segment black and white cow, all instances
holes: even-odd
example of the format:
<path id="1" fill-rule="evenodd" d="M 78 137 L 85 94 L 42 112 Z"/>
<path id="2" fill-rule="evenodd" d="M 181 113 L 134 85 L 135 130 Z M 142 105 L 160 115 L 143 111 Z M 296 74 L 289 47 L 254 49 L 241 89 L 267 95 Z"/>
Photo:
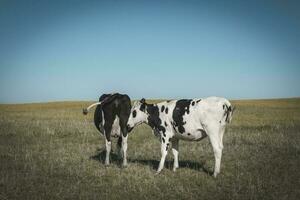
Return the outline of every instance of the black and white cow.
<path id="1" fill-rule="evenodd" d="M 118 137 L 118 148 L 119 152 L 122 146 L 123 163 L 123 167 L 127 166 L 127 160 L 126 156 L 127 148 L 127 137 L 128 133 L 127 128 L 127 123 L 130 113 L 131 108 L 131 104 L 129 96 L 125 94 L 113 93 L 115 94 L 104 94 L 99 98 L 99 102 L 95 103 L 91 105 L 87 108 L 83 110 L 83 114 L 87 114 L 92 107 L 97 106 L 94 115 L 94 122 L 97 129 L 105 136 L 106 148 L 106 154 L 105 165 L 109 165 L 109 157 L 111 149 L 111 137 Z"/>
<path id="2" fill-rule="evenodd" d="M 191 141 L 198 141 L 208 136 L 212 145 L 215 158 L 214 176 L 215 178 L 220 171 L 220 167 L 223 145 L 223 135 L 225 131 L 225 126 L 231 121 L 234 108 L 227 99 L 216 97 L 211 97 L 203 99 L 187 99 L 167 101 L 156 104 L 149 104 L 145 102 L 145 99 L 135 102 L 131 110 L 131 113 L 128 122 L 128 129 L 130 132 L 132 128 L 142 123 L 145 123 L 149 125 L 157 136 L 161 139 L 161 153 L 162 155 L 157 172 L 160 173 L 163 168 L 168 149 L 172 143 L 172 150 L 174 157 L 174 161 L 173 172 L 179 167 L 178 161 L 179 139 Z"/>

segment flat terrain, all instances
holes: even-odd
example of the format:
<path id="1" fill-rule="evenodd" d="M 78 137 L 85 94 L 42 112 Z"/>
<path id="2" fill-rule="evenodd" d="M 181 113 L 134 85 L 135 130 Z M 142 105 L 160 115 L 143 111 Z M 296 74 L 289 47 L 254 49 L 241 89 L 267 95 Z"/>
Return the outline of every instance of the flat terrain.
<path id="1" fill-rule="evenodd" d="M 300 199 L 300 99 L 282 99 L 280 100 L 255 100 L 231 101 L 237 108 L 232 121 L 228 127 L 224 136 L 224 148 L 221 167 L 221 173 L 216 179 L 209 175 L 213 171 L 214 160 L 212 149 L 207 138 L 199 142 L 180 142 L 180 169 L 173 174 L 172 169 L 173 156 L 170 150 L 167 159 L 166 167 L 160 175 L 154 176 L 160 157 L 160 145 L 158 140 L 147 126 L 142 125 L 129 134 L 128 152 L 129 166 L 124 169 L 120 167 L 120 158 L 113 152 L 111 167 L 105 167 L 103 163 L 105 152 L 104 137 L 98 133 L 93 123 L 93 112 L 86 116 L 82 116 L 82 108 L 86 106 L 91 102 L 70 102 L 15 105 L 0 105 L 0 199 L 151 199 L 288 199 Z M 117 140 L 114 139 L 113 151 Z"/>

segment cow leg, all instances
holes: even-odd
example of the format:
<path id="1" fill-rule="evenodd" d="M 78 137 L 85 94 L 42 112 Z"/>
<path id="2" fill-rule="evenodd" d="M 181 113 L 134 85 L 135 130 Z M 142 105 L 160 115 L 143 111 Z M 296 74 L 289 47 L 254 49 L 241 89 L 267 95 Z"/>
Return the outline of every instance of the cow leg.
<path id="1" fill-rule="evenodd" d="M 111 150 L 111 141 L 110 141 L 106 139 L 105 138 L 106 146 L 106 152 L 105 165 L 107 165 L 107 167 L 110 163 L 109 158 Z"/>
<path id="2" fill-rule="evenodd" d="M 122 147 L 123 161 L 123 165 L 122 163 L 123 167 L 127 167 L 127 140 L 128 136 L 123 136 L 122 134 Z"/>
<path id="3" fill-rule="evenodd" d="M 217 127 L 209 129 L 208 135 L 213 149 L 215 160 L 214 174 L 213 175 L 215 178 L 220 172 L 220 168 L 222 153 L 222 149 L 220 137 L 219 132 L 219 127 Z"/>
<path id="4" fill-rule="evenodd" d="M 174 138 L 172 141 L 172 152 L 174 156 L 174 160 L 173 171 L 175 172 L 176 170 L 179 166 L 178 160 L 179 146 L 179 140 Z"/>
<path id="5" fill-rule="evenodd" d="M 120 136 L 118 137 L 117 146 L 117 150 L 118 156 L 123 157 L 122 154 L 121 150 L 122 146 L 122 136 Z"/>
<path id="6" fill-rule="evenodd" d="M 122 147 L 123 163 L 123 167 L 127 167 L 127 140 L 128 136 L 127 127 L 127 122 L 126 120 L 122 120 L 122 119 L 121 117 L 120 124 L 122 135 Z"/>
<path id="7" fill-rule="evenodd" d="M 168 134 L 167 133 L 165 137 L 162 136 L 161 141 L 161 158 L 158 169 L 156 173 L 157 174 L 159 174 L 164 167 L 165 159 L 166 158 L 169 145 L 170 145 L 169 140 Z"/>
<path id="8" fill-rule="evenodd" d="M 223 149 L 223 137 L 225 130 L 225 126 L 221 126 L 219 131 L 220 145 L 221 149 Z"/>
<path id="9" fill-rule="evenodd" d="M 110 139 L 112 125 L 107 123 L 106 122 L 104 126 L 105 134 L 106 149 L 106 153 L 105 164 L 106 166 L 110 164 L 110 158 L 109 160 L 111 149 L 111 137 Z"/>

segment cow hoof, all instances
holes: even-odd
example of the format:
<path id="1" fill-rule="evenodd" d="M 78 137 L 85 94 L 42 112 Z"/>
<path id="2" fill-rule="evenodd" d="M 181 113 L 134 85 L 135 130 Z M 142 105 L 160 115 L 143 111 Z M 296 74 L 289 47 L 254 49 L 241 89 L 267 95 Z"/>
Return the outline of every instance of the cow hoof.
<path id="1" fill-rule="evenodd" d="M 174 166 L 173 168 L 173 172 L 177 172 L 176 171 L 179 167 L 178 166 Z"/>

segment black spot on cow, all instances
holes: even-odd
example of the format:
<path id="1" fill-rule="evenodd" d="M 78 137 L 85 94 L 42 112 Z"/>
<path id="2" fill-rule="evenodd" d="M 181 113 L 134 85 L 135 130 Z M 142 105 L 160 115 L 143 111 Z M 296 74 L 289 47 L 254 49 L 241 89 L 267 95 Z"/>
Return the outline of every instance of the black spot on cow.
<path id="1" fill-rule="evenodd" d="M 165 121 L 164 123 L 166 127 L 168 126 L 167 122 Z"/>
<path id="2" fill-rule="evenodd" d="M 151 104 L 147 104 L 146 110 L 147 108 L 147 113 L 149 114 L 148 119 L 148 125 L 153 129 L 158 132 L 163 133 L 165 133 L 166 130 L 164 126 L 161 125 L 162 123 L 161 119 L 159 117 L 159 108 L 155 105 Z"/>
<path id="3" fill-rule="evenodd" d="M 174 130 L 176 131 L 176 127 L 175 123 L 171 122 L 171 124 Z"/>
<path id="4" fill-rule="evenodd" d="M 183 126 L 186 122 L 183 121 L 183 116 L 185 113 L 185 112 L 189 113 L 189 107 L 192 100 L 184 99 L 177 101 L 174 109 L 172 117 L 173 117 L 174 125 L 174 126 L 178 128 L 178 130 L 181 134 L 185 132 L 185 130 Z"/>
<path id="5" fill-rule="evenodd" d="M 192 106 L 196 105 L 195 104 L 194 100 L 192 103 Z"/>
<path id="6" fill-rule="evenodd" d="M 202 100 L 200 99 L 195 102 L 198 103 Z"/>
<path id="7" fill-rule="evenodd" d="M 166 137 L 166 135 L 163 131 L 163 137 Z"/>
<path id="8" fill-rule="evenodd" d="M 161 112 L 164 112 L 165 107 L 164 104 L 161 108 Z"/>
<path id="9" fill-rule="evenodd" d="M 186 110 L 186 112 L 188 115 L 190 111 L 188 110 Z"/>
<path id="10" fill-rule="evenodd" d="M 135 118 L 137 113 L 135 109 L 132 114 L 133 116 L 133 118 Z"/>
<path id="11" fill-rule="evenodd" d="M 162 142 L 165 143 L 165 140 L 162 136 Z"/>
<path id="12" fill-rule="evenodd" d="M 168 107 L 166 107 L 165 112 L 167 115 L 168 113 Z"/>
<path id="13" fill-rule="evenodd" d="M 229 115 L 232 110 L 232 108 L 230 105 L 229 107 L 225 104 L 224 103 L 223 108 L 225 112 L 224 111 L 224 116 L 226 116 L 226 117 L 225 121 L 228 122 L 229 122 Z"/>
<path id="14" fill-rule="evenodd" d="M 171 140 L 171 138 L 169 138 L 169 143 Z"/>
<path id="15" fill-rule="evenodd" d="M 192 134 L 188 133 L 186 134 L 189 136 Z"/>
<path id="16" fill-rule="evenodd" d="M 183 126 L 179 126 L 178 129 L 178 130 L 182 135 L 185 131 L 185 130 Z"/>
<path id="17" fill-rule="evenodd" d="M 167 151 L 168 151 L 169 143 L 167 143 L 166 150 Z"/>

